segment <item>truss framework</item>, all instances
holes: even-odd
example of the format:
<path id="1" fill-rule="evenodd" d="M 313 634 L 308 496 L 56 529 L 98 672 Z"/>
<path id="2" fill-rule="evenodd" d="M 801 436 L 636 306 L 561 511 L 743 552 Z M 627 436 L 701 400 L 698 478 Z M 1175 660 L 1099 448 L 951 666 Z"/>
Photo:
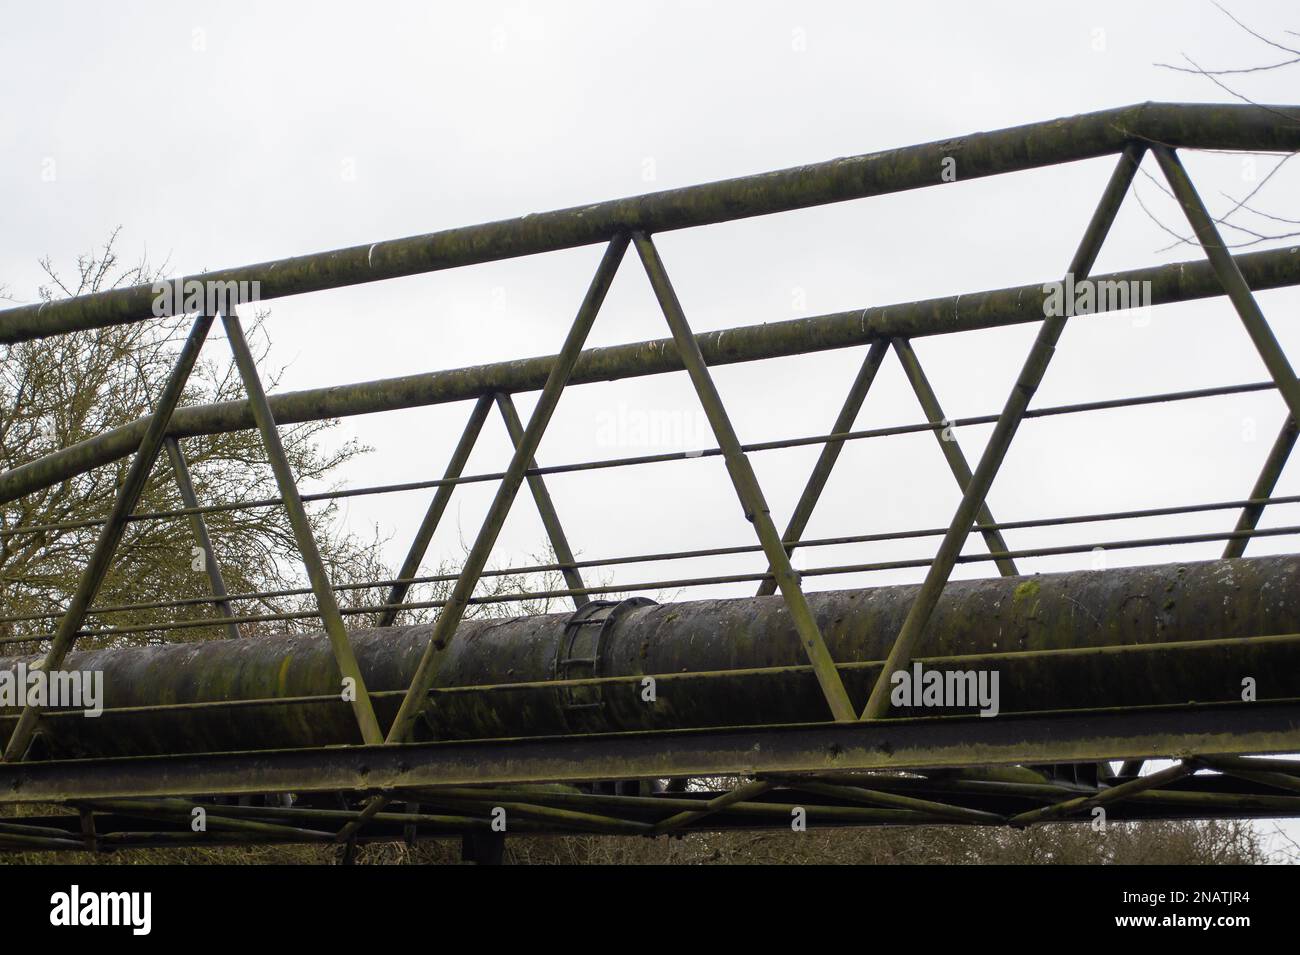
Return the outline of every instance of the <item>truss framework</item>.
<path id="1" fill-rule="evenodd" d="M 979 531 L 1000 574 L 1016 575 L 1016 557 L 985 501 L 1022 421 L 1043 411 L 1030 407 L 1075 305 L 1056 316 L 1039 309 L 1039 331 L 974 470 L 948 432 L 950 423 L 920 364 L 905 326 L 873 333 L 863 312 L 856 340 L 870 345 L 796 506 L 783 536 L 709 370 L 726 359 L 721 335 L 704 344 L 692 329 L 653 238 L 653 233 L 940 183 L 942 161 L 955 157 L 964 179 L 1116 153 L 1119 159 L 1064 276 L 1067 283 L 1085 282 L 1146 152 L 1152 152 L 1206 255 L 1201 287 L 1226 294 L 1271 376 L 1288 414 L 1227 541 L 1225 556 L 1240 556 L 1257 528 L 1296 440 L 1300 383 L 1257 303 L 1243 269 L 1283 270 L 1278 284 L 1300 281 L 1300 270 L 1282 253 L 1233 258 L 1181 164 L 1175 147 L 1300 151 L 1300 109 L 1293 107 L 1146 105 L 390 243 L 352 249 L 203 276 L 204 281 L 260 281 L 271 297 L 600 242 L 607 247 L 558 354 L 547 361 L 539 396 L 527 423 L 520 419 L 510 387 L 480 386 L 463 433 L 436 490 L 381 612 L 387 625 L 405 608 L 426 551 L 494 404 L 514 449 L 481 527 L 438 612 L 428 645 L 387 729 L 376 715 L 280 438 L 275 402 L 266 396 L 234 307 L 221 316 L 249 402 L 215 430 L 253 425 L 261 434 L 287 512 L 362 744 L 319 749 L 71 761 L 27 760 L 42 717 L 37 707 L 25 706 L 10 732 L 0 767 L 0 803 L 53 803 L 78 812 L 0 820 L 0 848 L 122 847 L 195 841 L 180 823 L 201 799 L 217 841 L 341 841 L 482 831 L 484 809 L 502 805 L 523 821 L 523 831 L 657 834 L 703 828 L 786 824 L 794 804 L 829 824 L 927 824 L 1024 825 L 1075 818 L 1099 805 L 1140 816 L 1300 814 L 1300 771 L 1295 763 L 1242 757 L 1300 751 L 1300 705 L 1294 701 L 945 720 L 889 720 L 889 676 L 922 652 L 927 623 L 973 529 Z M 587 587 L 546 485 L 536 454 L 561 396 L 583 363 L 598 370 L 602 357 L 583 348 L 629 245 L 635 248 L 672 336 L 638 362 L 687 372 L 717 446 L 767 569 L 756 577 L 759 595 L 780 593 L 825 699 L 828 724 L 455 743 L 410 743 L 445 655 L 485 573 L 489 557 L 520 489 L 527 482 L 576 612 L 601 588 Z M 791 561 L 878 371 L 893 349 L 963 496 L 862 712 L 849 699 Z M 239 638 L 241 618 L 232 608 L 178 439 L 189 433 L 173 415 L 214 317 L 200 314 L 137 441 L 129 469 L 79 584 L 45 649 L 44 668 L 58 669 L 84 629 L 111 560 L 136 507 L 159 452 L 167 453 L 197 545 L 209 558 L 210 602 L 228 638 Z M 0 343 L 148 319 L 144 291 L 129 289 L 0 313 Z M 0 476 L 0 495 L 8 499 L 103 462 L 125 439 L 107 436 L 70 458 L 62 452 Z M 729 791 L 631 795 L 528 789 L 536 784 L 722 777 L 752 778 Z M 1060 764 L 1089 767 L 1072 785 L 1040 769 L 1036 781 L 1009 782 L 995 770 L 975 779 L 951 775 L 954 769 Z M 292 808 L 237 805 L 212 799 L 271 792 L 302 797 Z M 348 808 L 324 808 L 314 794 L 344 793 Z M 1143 760 L 1175 758 L 1169 768 L 1138 776 Z M 191 422 L 215 411 L 187 408 Z"/>

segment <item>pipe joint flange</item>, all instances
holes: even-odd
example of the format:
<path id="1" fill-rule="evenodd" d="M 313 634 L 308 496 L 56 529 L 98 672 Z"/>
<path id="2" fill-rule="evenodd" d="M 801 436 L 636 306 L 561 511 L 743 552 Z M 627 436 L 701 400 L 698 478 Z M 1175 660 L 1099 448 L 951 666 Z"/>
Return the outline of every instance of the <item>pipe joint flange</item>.
<path id="1" fill-rule="evenodd" d="M 639 607 L 655 605 L 655 601 L 645 597 L 633 597 L 622 600 L 593 600 L 577 610 L 566 621 L 558 646 L 553 668 L 553 678 L 558 681 L 595 679 L 606 675 L 602 664 L 607 635 L 614 624 L 629 611 Z M 598 684 L 560 685 L 557 690 L 561 707 L 571 717 L 584 713 L 597 713 L 604 707 L 603 686 Z"/>

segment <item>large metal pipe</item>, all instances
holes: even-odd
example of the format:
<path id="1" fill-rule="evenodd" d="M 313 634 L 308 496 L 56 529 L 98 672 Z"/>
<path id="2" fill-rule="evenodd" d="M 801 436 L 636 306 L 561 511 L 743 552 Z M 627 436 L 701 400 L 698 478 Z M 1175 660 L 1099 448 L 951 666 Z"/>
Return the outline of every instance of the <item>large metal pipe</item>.
<path id="1" fill-rule="evenodd" d="M 929 625 L 923 656 L 927 667 L 998 671 L 1000 713 L 1242 700 L 1243 680 L 1253 678 L 1259 700 L 1300 697 L 1300 555 L 956 582 L 949 584 Z M 439 663 L 433 701 L 417 737 L 462 739 L 827 720 L 826 706 L 780 597 L 757 597 L 658 605 L 633 600 L 611 607 L 593 603 L 579 613 L 465 621 Z M 226 708 L 203 703 L 338 695 L 339 680 L 327 639 L 305 635 L 89 651 L 71 655 L 65 668 L 103 671 L 107 712 L 99 717 L 46 714 L 40 742 L 52 756 L 91 756 L 327 745 L 359 741 L 349 707 L 341 701 L 258 703 Z M 911 585 L 809 594 L 809 602 L 855 704 L 861 705 L 917 590 Z M 351 641 L 382 723 L 390 721 L 428 640 L 430 626 L 353 631 Z M 577 686 L 554 682 L 593 676 L 605 681 Z M 657 675 L 653 702 L 646 699 L 645 675 Z M 0 730 L 12 725 L 13 709 L 0 711 Z M 15 670 L 18 660 L 6 659 L 0 669 Z"/>
<path id="2" fill-rule="evenodd" d="M 955 160 L 958 178 L 966 180 L 1117 153 L 1131 140 L 1205 149 L 1300 151 L 1300 106 L 1145 103 L 743 177 L 382 242 L 206 273 L 189 278 L 200 282 L 260 282 L 259 297 L 265 299 L 346 286 L 608 241 L 618 232 L 674 230 L 941 184 L 945 160 Z M 0 311 L 0 344 L 152 318 L 156 294 L 150 285 L 145 285 Z"/>
<path id="3" fill-rule="evenodd" d="M 900 337 L 905 339 L 1042 321 L 1045 292 L 1041 283 L 700 333 L 697 338 L 707 364 L 715 366 L 831 350 Z M 555 356 L 543 356 L 450 370 L 291 392 L 268 398 L 275 418 L 280 424 L 381 412 L 540 389 L 555 363 Z M 138 419 L 0 474 L 0 504 L 125 457 L 138 446 L 146 419 Z M 585 350 L 575 367 L 570 385 L 669 373 L 684 369 L 671 338 Z M 1222 287 L 1208 263 L 1192 261 L 1096 276 L 1095 282 L 1137 283 L 1150 291 L 1150 305 L 1161 305 L 1222 295 Z M 249 429 L 255 426 L 248 401 L 234 401 L 177 409 L 168 433 L 176 438 Z M 1237 255 L 1236 261 L 1251 289 L 1260 290 L 1300 284 L 1300 247 Z M 1122 307 L 1137 306 L 1138 301 L 1125 296 L 1117 302 Z"/>

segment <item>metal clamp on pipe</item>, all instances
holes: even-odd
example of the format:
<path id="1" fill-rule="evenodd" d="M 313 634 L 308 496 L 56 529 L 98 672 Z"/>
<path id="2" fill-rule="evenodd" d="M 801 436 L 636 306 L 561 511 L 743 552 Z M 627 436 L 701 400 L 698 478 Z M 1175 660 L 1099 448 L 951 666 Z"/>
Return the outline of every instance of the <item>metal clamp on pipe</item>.
<path id="1" fill-rule="evenodd" d="M 557 648 L 552 674 L 557 681 L 594 679 L 603 676 L 602 655 L 609 630 L 617 620 L 633 608 L 654 605 L 655 601 L 645 597 L 632 597 L 620 601 L 608 600 L 594 600 L 575 611 L 567 620 Z M 560 706 L 573 731 L 599 731 L 599 711 L 604 708 L 602 683 L 577 686 L 561 685 L 556 690 Z"/>

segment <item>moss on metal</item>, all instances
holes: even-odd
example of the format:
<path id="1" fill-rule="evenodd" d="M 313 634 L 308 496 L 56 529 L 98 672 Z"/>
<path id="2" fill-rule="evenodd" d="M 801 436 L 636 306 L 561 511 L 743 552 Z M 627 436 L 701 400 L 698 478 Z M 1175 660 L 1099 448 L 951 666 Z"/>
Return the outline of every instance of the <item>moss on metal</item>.
<path id="1" fill-rule="evenodd" d="M 941 184 L 943 160 L 954 157 L 960 179 L 966 180 L 1117 153 L 1132 139 L 1205 149 L 1294 151 L 1300 149 L 1300 107 L 1278 106 L 1145 103 L 760 174 L 423 235 L 273 261 L 187 277 L 202 282 L 259 282 L 263 300 L 608 241 L 618 232 L 675 230 Z M 149 285 L 0 311 L 0 343 L 148 319 L 153 315 L 154 291 Z"/>
<path id="2" fill-rule="evenodd" d="M 1261 700 L 1300 696 L 1300 557 L 1291 556 L 952 582 L 929 625 L 927 667 L 998 670 L 1002 712 L 1240 700 L 1241 678 L 1255 676 Z M 568 615 L 465 621 L 441 662 L 422 736 L 457 739 L 826 720 L 826 706 L 779 596 L 630 608 L 609 630 L 600 666 L 599 711 L 569 709 L 568 694 L 554 684 L 556 655 Z M 82 652 L 69 659 L 70 668 L 103 668 L 108 707 L 338 695 L 338 677 L 328 643 L 318 635 Z M 321 701 L 226 708 L 208 707 L 44 719 L 45 744 L 64 756 L 212 751 L 248 746 L 315 746 L 359 741 L 348 707 L 340 702 Z M 914 585 L 809 594 L 809 602 L 855 704 L 863 702 L 916 591 Z M 429 626 L 356 631 L 351 639 L 381 722 L 390 721 L 429 638 Z M 657 675 L 656 702 L 643 700 L 641 676 Z"/>
<path id="3" fill-rule="evenodd" d="M 969 331 L 1042 320 L 1044 295 L 1041 283 L 993 291 L 973 293 L 702 333 L 696 337 L 709 366 L 776 358 L 854 346 L 876 341 Z M 488 394 L 540 390 L 554 365 L 555 356 L 545 356 L 287 393 L 268 398 L 277 423 L 288 424 L 475 399 Z M 146 424 L 142 418 L 0 474 L 0 504 L 134 453 Z M 669 373 L 683 368 L 671 338 L 584 350 L 569 381 L 571 385 Z M 1193 261 L 1096 276 L 1096 281 L 1151 282 L 1151 305 L 1167 304 L 1222 295 L 1222 287 L 1207 262 Z M 254 428 L 251 410 L 244 400 L 177 409 L 168 432 L 177 438 Z M 1252 289 L 1269 289 L 1300 283 L 1300 247 L 1239 255 L 1235 260 Z"/>

